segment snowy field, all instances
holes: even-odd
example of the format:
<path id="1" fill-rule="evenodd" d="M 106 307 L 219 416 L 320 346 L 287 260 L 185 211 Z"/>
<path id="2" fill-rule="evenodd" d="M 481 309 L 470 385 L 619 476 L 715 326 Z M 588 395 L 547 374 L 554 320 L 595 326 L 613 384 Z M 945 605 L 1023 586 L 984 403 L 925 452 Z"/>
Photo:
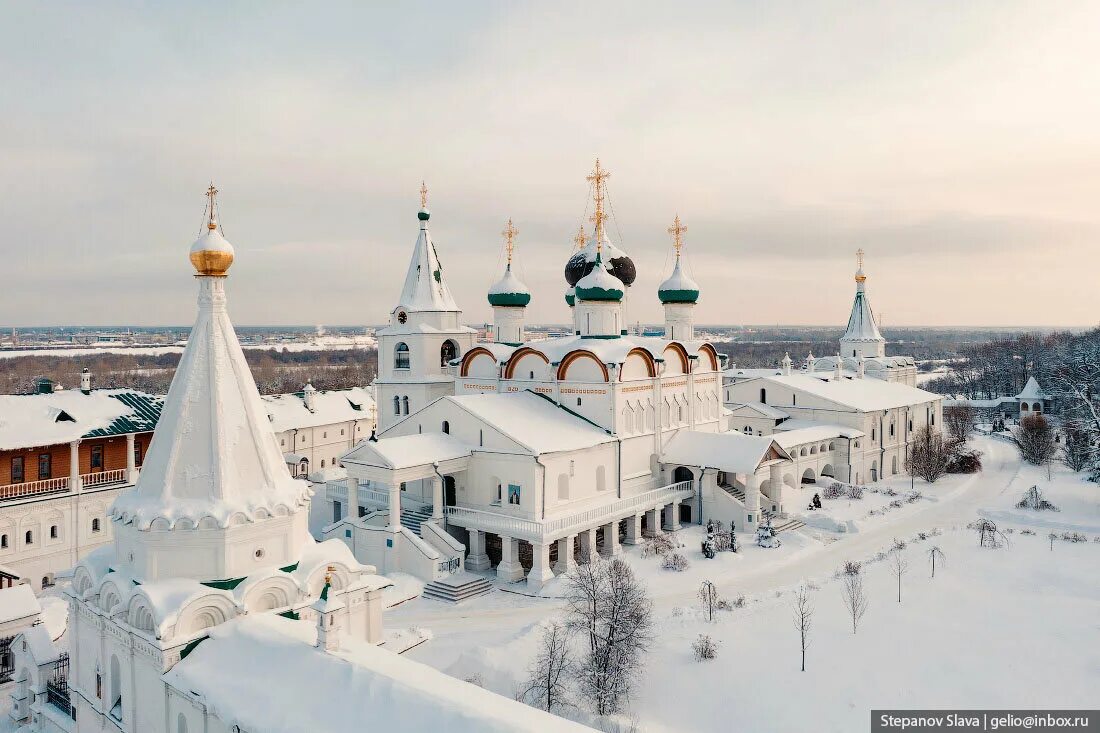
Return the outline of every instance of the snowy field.
<path id="1" fill-rule="evenodd" d="M 679 533 L 690 568 L 682 573 L 661 570 L 657 558 L 642 558 L 638 547 L 623 551 L 652 596 L 657 626 L 629 715 L 602 727 L 656 731 L 795 730 L 844 731 L 868 729 L 871 708 L 963 707 L 1094 707 L 1100 683 L 1098 624 L 1100 541 L 1100 489 L 1057 467 L 1048 482 L 1045 469 L 1021 466 L 1013 447 L 998 440 L 979 439 L 986 470 L 977 476 L 949 476 L 932 486 L 917 484 L 922 499 L 876 515 L 863 516 L 884 502 L 879 493 L 823 510 L 856 520 L 859 532 L 832 532 L 812 527 L 782 534 L 783 546 L 769 551 L 750 545 L 746 534 L 742 552 L 705 560 L 699 551 L 700 527 Z M 535 598 L 499 591 L 456 608 L 421 598 L 387 612 L 388 626 L 430 628 L 433 639 L 408 653 L 412 657 L 511 697 L 533 658 L 542 625 L 561 614 L 557 598 Z M 846 560 L 861 561 L 870 606 L 855 635 L 843 602 L 837 572 Z M 792 592 L 805 583 L 815 610 L 805 673 L 799 671 L 799 643 L 792 616 Z M 720 612 L 714 624 L 705 621 L 695 594 L 702 580 L 713 580 L 727 600 L 744 596 L 744 607 Z M 1008 532 L 1006 546 L 993 550 L 978 547 L 977 535 L 966 526 L 983 515 Z M 1014 508 L 1025 489 L 1037 484 L 1061 512 L 1035 512 Z M 896 539 L 906 542 L 901 604 L 897 600 L 897 582 L 884 558 Z M 699 634 L 708 634 L 721 644 L 717 660 L 696 663 L 690 647 Z M 1090 542 L 1076 543 L 1058 539 L 1050 550 L 1050 531 L 1086 533 Z M 928 551 L 935 544 L 947 555 L 931 579 Z M 910 480 L 899 477 L 877 485 L 906 493 Z"/>
<path id="2" fill-rule="evenodd" d="M 0 359 L 27 356 L 43 356 L 76 357 L 99 354 L 161 355 L 166 354 L 182 354 L 187 342 L 180 342 L 172 345 L 156 346 L 134 346 L 122 344 L 109 344 L 84 347 L 46 347 L 34 349 L 0 349 Z M 287 342 L 241 343 L 242 348 L 246 350 L 252 349 L 271 350 L 294 352 L 355 349 L 374 349 L 378 344 L 373 336 L 322 336 L 309 341 Z"/>

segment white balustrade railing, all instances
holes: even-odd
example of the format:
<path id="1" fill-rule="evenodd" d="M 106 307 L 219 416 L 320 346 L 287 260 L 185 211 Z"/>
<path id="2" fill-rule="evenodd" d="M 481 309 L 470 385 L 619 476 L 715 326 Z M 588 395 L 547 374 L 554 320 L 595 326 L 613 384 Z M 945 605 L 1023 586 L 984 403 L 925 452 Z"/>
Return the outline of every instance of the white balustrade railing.
<path id="1" fill-rule="evenodd" d="M 531 541 L 546 542 L 586 527 L 616 521 L 639 511 L 645 511 L 670 503 L 687 499 L 694 495 L 693 481 L 682 481 L 618 500 L 584 511 L 540 521 L 464 507 L 446 507 L 447 520 L 464 527 Z"/>
<path id="2" fill-rule="evenodd" d="M 388 507 L 389 499 L 389 491 L 373 489 L 364 484 L 358 486 L 357 494 L 361 506 L 373 505 Z M 348 494 L 348 487 L 353 479 L 337 479 L 326 482 L 326 491 L 329 498 L 346 501 Z M 405 493 L 401 493 L 400 501 L 403 508 L 410 509 L 419 509 L 431 506 L 431 502 L 413 498 Z"/>
<path id="3" fill-rule="evenodd" d="M 81 474 L 81 480 L 82 484 L 85 488 L 126 482 L 127 469 L 117 469 L 116 470 L 97 472 L 98 473 Z"/>
<path id="4" fill-rule="evenodd" d="M 5 500 L 42 494 L 67 491 L 69 487 L 69 477 L 62 477 L 22 483 L 0 486 L 0 500 Z"/>

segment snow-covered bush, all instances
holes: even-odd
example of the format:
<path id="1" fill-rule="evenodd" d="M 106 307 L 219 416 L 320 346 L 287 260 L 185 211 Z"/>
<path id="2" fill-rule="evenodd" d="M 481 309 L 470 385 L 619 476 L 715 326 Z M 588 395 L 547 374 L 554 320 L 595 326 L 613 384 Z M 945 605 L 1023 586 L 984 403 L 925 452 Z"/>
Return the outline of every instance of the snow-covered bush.
<path id="1" fill-rule="evenodd" d="M 905 549 L 907 545 L 905 541 L 894 538 L 893 541 L 893 549 L 896 551 L 900 551 Z"/>
<path id="2" fill-rule="evenodd" d="M 693 651 L 696 661 L 702 661 L 715 659 L 718 654 L 718 649 L 719 643 L 714 640 L 708 635 L 701 634 L 692 644 Z"/>
<path id="3" fill-rule="evenodd" d="M 1034 536 L 1036 534 L 1033 530 L 1027 529 L 1025 528 L 1020 531 L 1020 534 L 1025 535 L 1030 535 Z"/>
<path id="4" fill-rule="evenodd" d="M 478 672 L 464 678 L 465 682 L 475 685 L 479 687 L 483 687 L 483 680 L 482 676 Z"/>
<path id="5" fill-rule="evenodd" d="M 846 561 L 842 569 L 842 574 L 847 575 L 856 575 L 860 574 L 862 566 L 860 562 L 856 561 Z"/>
<path id="6" fill-rule="evenodd" d="M 914 492 L 905 499 L 909 503 L 914 503 L 918 501 L 922 498 L 922 492 Z"/>
<path id="7" fill-rule="evenodd" d="M 1088 538 L 1083 534 L 1076 532 L 1064 532 L 1061 538 L 1065 541 L 1074 543 L 1083 542 L 1087 542 Z"/>
<path id="8" fill-rule="evenodd" d="M 822 489 L 822 497 L 825 499 L 838 499 L 844 494 L 843 489 L 839 483 L 834 483 Z"/>
<path id="9" fill-rule="evenodd" d="M 646 539 L 643 545 L 641 554 L 643 558 L 655 556 L 664 556 L 672 552 L 676 549 L 677 545 L 674 537 L 670 534 L 662 532 L 659 532 Z"/>
<path id="10" fill-rule="evenodd" d="M 682 572 L 689 567 L 689 562 L 683 555 L 674 552 L 665 556 L 661 567 L 666 570 L 670 570 L 678 572 Z"/>
<path id="11" fill-rule="evenodd" d="M 1060 511 L 1057 507 L 1043 497 L 1041 490 L 1036 486 L 1031 486 L 1025 493 L 1023 497 L 1017 504 L 1017 508 L 1039 510 Z"/>
<path id="12" fill-rule="evenodd" d="M 849 499 L 853 499 L 855 500 L 862 499 L 864 491 L 862 486 L 854 484 L 846 486 L 846 494 Z"/>

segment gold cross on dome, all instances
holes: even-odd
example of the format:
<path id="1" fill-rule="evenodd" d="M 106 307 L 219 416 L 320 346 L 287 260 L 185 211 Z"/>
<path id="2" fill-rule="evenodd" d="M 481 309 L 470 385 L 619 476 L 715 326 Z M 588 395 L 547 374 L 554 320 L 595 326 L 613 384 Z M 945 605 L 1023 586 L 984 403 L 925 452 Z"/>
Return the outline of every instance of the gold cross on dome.
<path id="1" fill-rule="evenodd" d="M 862 248 L 858 249 L 856 254 L 857 258 L 858 269 L 863 269 L 865 251 Z"/>
<path id="2" fill-rule="evenodd" d="M 583 224 L 579 229 L 577 235 L 574 236 L 573 240 L 576 245 L 578 250 L 583 248 L 587 242 L 587 238 L 584 229 Z"/>
<path id="3" fill-rule="evenodd" d="M 674 246 L 678 259 L 683 245 L 682 237 L 683 233 L 687 231 L 688 227 L 682 224 L 678 214 L 674 217 L 674 224 L 667 229 L 668 233 L 673 235 L 674 241 Z"/>
<path id="4" fill-rule="evenodd" d="M 205 195 L 208 199 L 208 229 L 213 230 L 217 228 L 215 213 L 215 204 L 216 196 L 219 192 L 211 181 Z"/>
<path id="5" fill-rule="evenodd" d="M 598 248 L 602 246 L 603 232 L 603 226 L 606 216 L 603 209 L 605 194 L 605 180 L 612 174 L 601 167 L 599 159 L 597 157 L 593 172 L 585 178 L 594 185 L 595 214 L 590 218 L 595 224 L 595 233 Z"/>
<path id="6" fill-rule="evenodd" d="M 514 247 L 514 240 L 520 231 L 515 228 L 511 219 L 509 219 L 505 229 L 500 233 L 505 237 L 507 256 L 507 261 L 510 266 L 512 262 Z"/>
<path id="7" fill-rule="evenodd" d="M 423 209 L 427 207 L 427 202 L 428 190 L 425 183 L 422 179 L 422 184 L 420 188 L 420 196 L 421 208 Z"/>

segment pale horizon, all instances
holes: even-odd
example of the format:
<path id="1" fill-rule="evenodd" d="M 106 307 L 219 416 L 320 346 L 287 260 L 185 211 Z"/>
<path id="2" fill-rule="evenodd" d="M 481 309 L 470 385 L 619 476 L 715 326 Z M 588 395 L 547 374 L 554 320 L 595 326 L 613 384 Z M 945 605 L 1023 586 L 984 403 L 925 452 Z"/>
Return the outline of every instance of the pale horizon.
<path id="1" fill-rule="evenodd" d="M 655 290 L 672 268 L 668 225 L 677 213 L 687 225 L 685 257 L 701 289 L 697 323 L 845 326 L 854 290 L 855 250 L 866 250 L 869 300 L 886 327 L 1082 328 L 1097 324 L 1100 296 L 1087 274 L 1096 263 L 1100 191 L 1100 67 L 1089 63 L 1100 7 L 1089 3 L 979 2 L 950 6 L 807 3 L 783 10 L 764 4 L 642 6 L 416 4 L 382 11 L 345 3 L 306 8 L 266 6 L 263 14 L 216 4 L 145 8 L 4 2 L 0 57 L 9 102 L 0 121 L 2 243 L 11 268 L 0 296 L 0 323 L 25 327 L 190 324 L 196 296 L 186 251 L 198 233 L 206 185 L 215 181 L 226 236 L 238 252 L 229 282 L 230 314 L 241 325 L 383 324 L 396 301 L 417 233 L 418 187 L 427 180 L 432 232 L 449 284 L 469 324 L 492 319 L 484 294 L 503 269 L 501 230 L 509 217 L 520 230 L 515 268 L 533 292 L 529 323 L 566 323 L 563 268 L 587 205 L 585 179 L 597 155 L 611 172 L 612 241 L 633 257 L 640 274 L 631 292 L 629 320 L 662 321 Z"/>

